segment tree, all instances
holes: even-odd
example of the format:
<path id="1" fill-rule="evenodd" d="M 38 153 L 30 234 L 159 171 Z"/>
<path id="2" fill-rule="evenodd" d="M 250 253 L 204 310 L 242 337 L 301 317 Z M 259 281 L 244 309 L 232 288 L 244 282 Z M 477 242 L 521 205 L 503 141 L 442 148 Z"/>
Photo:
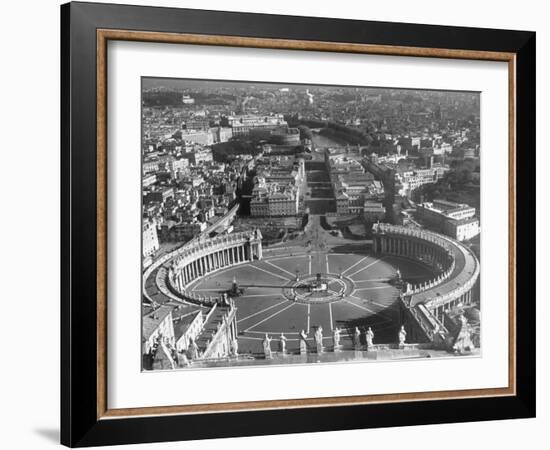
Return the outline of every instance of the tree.
<path id="1" fill-rule="evenodd" d="M 307 139 L 311 140 L 313 136 L 311 131 L 310 128 L 305 125 L 300 125 L 297 127 L 300 132 L 300 140 Z"/>

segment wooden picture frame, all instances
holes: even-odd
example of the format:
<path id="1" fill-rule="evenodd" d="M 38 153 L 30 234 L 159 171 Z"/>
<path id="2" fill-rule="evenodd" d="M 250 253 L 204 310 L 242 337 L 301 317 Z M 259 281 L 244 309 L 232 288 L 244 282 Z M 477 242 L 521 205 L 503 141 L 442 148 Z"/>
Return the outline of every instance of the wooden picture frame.
<path id="1" fill-rule="evenodd" d="M 62 294 L 61 329 L 61 442 L 69 447 L 317 431 L 530 417 L 535 416 L 535 224 L 535 33 L 530 32 L 252 14 L 85 3 L 69 3 L 61 7 L 61 139 L 62 208 L 61 251 Z M 109 40 L 262 48 L 500 61 L 507 61 L 509 70 L 509 232 L 509 382 L 507 388 L 343 397 L 310 398 L 255 402 L 217 403 L 198 406 L 180 405 L 127 409 L 109 409 L 107 402 L 107 317 L 106 296 L 107 270 L 106 171 L 108 166 L 106 101 L 107 91 L 107 44 Z"/>

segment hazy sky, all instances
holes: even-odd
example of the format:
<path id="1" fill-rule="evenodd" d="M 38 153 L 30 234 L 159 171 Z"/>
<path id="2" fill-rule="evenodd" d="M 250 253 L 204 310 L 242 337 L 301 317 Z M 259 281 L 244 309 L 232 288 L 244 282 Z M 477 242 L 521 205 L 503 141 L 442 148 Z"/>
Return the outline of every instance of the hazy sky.
<path id="1" fill-rule="evenodd" d="M 233 88 L 264 89 L 266 88 L 279 89 L 286 87 L 292 89 L 305 89 L 309 88 L 314 89 L 322 87 L 328 90 L 339 90 L 343 88 L 355 88 L 355 86 L 329 86 L 300 84 L 278 83 L 267 83 L 247 81 L 204 80 L 192 79 L 160 78 L 150 78 L 142 77 L 143 89 L 148 89 L 154 87 L 164 87 L 174 89 L 199 89 L 209 88 L 213 89 L 226 88 Z M 367 89 L 369 94 L 376 95 L 385 91 L 386 92 L 393 90 L 408 91 L 412 93 L 421 91 L 454 93 L 453 92 L 465 93 L 468 91 L 443 91 L 422 89 L 412 89 L 389 87 L 379 88 L 364 86 L 366 87 L 357 87 L 362 90 Z"/>

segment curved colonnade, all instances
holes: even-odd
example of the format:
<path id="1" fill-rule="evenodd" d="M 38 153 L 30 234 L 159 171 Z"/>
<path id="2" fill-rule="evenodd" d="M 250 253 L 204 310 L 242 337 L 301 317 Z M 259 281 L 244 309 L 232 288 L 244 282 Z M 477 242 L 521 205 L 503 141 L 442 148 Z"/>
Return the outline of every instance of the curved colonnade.
<path id="1" fill-rule="evenodd" d="M 446 310 L 461 304 L 468 305 L 475 301 L 473 289 L 479 278 L 480 269 L 479 262 L 471 250 L 460 243 L 448 237 L 429 231 L 379 223 L 373 227 L 373 248 L 376 254 L 393 255 L 403 258 L 409 258 L 431 267 L 437 275 L 432 279 L 420 284 L 413 285 L 405 283 L 401 297 L 402 304 L 406 310 L 423 332 L 424 336 L 432 341 L 437 333 L 445 333 L 444 318 Z"/>
<path id="2" fill-rule="evenodd" d="M 208 239 L 185 248 L 179 255 L 173 255 L 167 275 L 168 286 L 173 294 L 185 301 L 210 306 L 224 301 L 224 298 L 199 297 L 192 293 L 187 293 L 187 287 L 198 278 L 224 268 L 257 260 L 262 259 L 262 253 L 261 234 L 257 231 L 231 234 Z"/>
<path id="3" fill-rule="evenodd" d="M 261 234 L 257 230 L 220 236 L 213 238 L 196 238 L 177 249 L 159 258 L 143 272 L 143 287 L 142 292 L 144 300 L 152 305 L 157 305 L 175 301 L 181 303 L 195 305 L 196 310 L 201 310 L 202 324 L 200 332 L 193 339 L 197 345 L 197 359 L 213 359 L 230 356 L 237 337 L 236 310 L 233 300 L 224 294 L 218 297 L 201 297 L 187 291 L 187 287 L 196 279 L 224 268 L 262 258 Z"/>
<path id="4" fill-rule="evenodd" d="M 262 255 L 261 235 L 258 230 L 219 236 L 214 238 L 200 239 L 193 240 L 176 250 L 167 254 L 160 258 L 143 273 L 143 296 L 148 302 L 153 303 L 153 299 L 149 292 L 149 278 L 153 277 L 155 286 L 163 296 L 165 301 L 173 300 L 187 302 L 207 307 L 227 302 L 225 298 L 201 297 L 187 291 L 187 287 L 194 281 L 199 278 L 224 268 L 261 259 Z"/>

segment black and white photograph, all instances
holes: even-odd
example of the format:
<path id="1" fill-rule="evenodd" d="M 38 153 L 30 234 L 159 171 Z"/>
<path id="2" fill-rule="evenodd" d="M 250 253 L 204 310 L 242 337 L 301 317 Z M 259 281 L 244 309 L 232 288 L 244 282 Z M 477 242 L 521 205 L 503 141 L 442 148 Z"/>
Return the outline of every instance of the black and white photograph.
<path id="1" fill-rule="evenodd" d="M 550 154 L 541 143 L 549 117 L 547 105 L 550 37 L 542 3 L 501 4 L 464 0 L 450 11 L 435 0 L 376 2 L 335 2 L 184 0 L 7 2 L 1 31 L 4 55 L 2 129 L 4 138 L 3 330 L 9 353 L 2 371 L 3 430 L 0 449 L 93 448 L 124 445 L 131 449 L 244 450 L 426 449 L 464 450 L 464 446 L 510 450 L 547 439 L 550 411 L 544 371 L 550 369 L 545 331 L 550 209 L 543 206 Z"/>
<path id="2" fill-rule="evenodd" d="M 480 92 L 419 89 L 398 86 L 380 87 L 141 77 L 142 262 L 141 337 L 142 371 L 153 371 L 248 366 L 416 360 L 481 356 L 480 248 L 481 244 L 480 190 Z"/>
<path id="3" fill-rule="evenodd" d="M 544 448 L 550 426 L 550 355 L 545 323 L 550 314 L 546 278 L 550 272 L 550 208 L 544 205 L 550 156 L 543 132 L 550 122 L 550 36 L 546 3 L 533 0 L 500 3 L 465 0 L 446 9 L 439 0 L 373 2 L 218 0 L 33 0 L 3 4 L 2 45 L 3 219 L 2 261 L 3 339 L 8 349 L 2 369 L 2 427 L 0 450 L 121 447 L 130 450 L 424 450 L 429 447 L 511 450 Z"/>

